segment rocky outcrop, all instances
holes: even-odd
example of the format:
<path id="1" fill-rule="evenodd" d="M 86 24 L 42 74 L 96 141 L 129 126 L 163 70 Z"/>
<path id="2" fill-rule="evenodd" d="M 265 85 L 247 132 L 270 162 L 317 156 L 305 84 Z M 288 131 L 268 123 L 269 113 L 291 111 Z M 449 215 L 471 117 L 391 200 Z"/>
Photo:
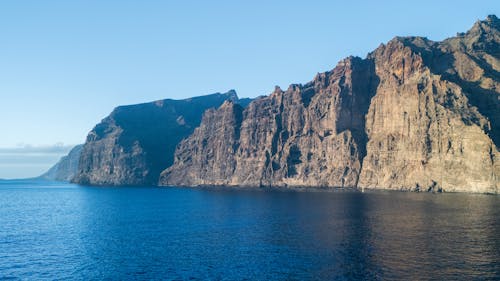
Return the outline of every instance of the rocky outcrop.
<path id="1" fill-rule="evenodd" d="M 363 162 L 363 170 L 360 177 L 359 187 L 417 190 L 491 192 L 497 192 L 498 158 L 498 150 L 493 140 L 487 133 L 493 133 L 490 128 L 494 120 L 488 119 L 488 113 L 475 106 L 468 97 L 481 94 L 461 86 L 462 81 L 455 81 L 433 71 L 425 59 L 402 39 L 397 38 L 377 50 L 372 56 L 376 65 L 377 75 L 381 81 L 377 89 L 377 95 L 373 98 L 367 115 L 366 130 L 369 140 L 367 144 L 367 154 Z M 434 50 L 433 54 L 440 60 L 443 56 L 438 54 L 438 50 Z"/>
<path id="2" fill-rule="evenodd" d="M 350 57 L 342 61 L 332 71 L 316 75 L 314 80 L 304 85 L 291 85 L 285 92 L 278 88 L 269 96 L 254 100 L 245 109 L 228 101 L 220 109 L 207 112 L 199 128 L 177 147 L 174 164 L 163 172 L 159 181 L 160 185 L 223 185 L 345 187 L 430 191 L 453 191 L 498 193 L 500 171 L 499 136 L 500 82 L 500 30 L 498 17 L 490 16 L 486 20 L 478 22 L 467 32 L 441 42 L 434 42 L 422 37 L 397 37 L 378 48 L 364 59 Z"/>
<path id="3" fill-rule="evenodd" d="M 79 159 L 82 151 L 83 145 L 78 145 L 71 149 L 68 155 L 64 156 L 53 166 L 45 173 L 37 178 L 48 180 L 55 181 L 69 182 L 73 179 L 76 174 L 78 170 Z"/>
<path id="4" fill-rule="evenodd" d="M 73 181 L 77 183 L 91 185 L 156 185 L 161 171 L 172 164 L 176 145 L 184 138 L 190 135 L 200 123 L 203 112 L 208 109 L 219 107 L 225 100 L 239 101 L 236 93 L 232 90 L 223 94 L 218 93 L 210 95 L 182 100 L 173 100 L 167 99 L 149 103 L 118 107 L 89 133 L 81 154 L 78 171 Z"/>

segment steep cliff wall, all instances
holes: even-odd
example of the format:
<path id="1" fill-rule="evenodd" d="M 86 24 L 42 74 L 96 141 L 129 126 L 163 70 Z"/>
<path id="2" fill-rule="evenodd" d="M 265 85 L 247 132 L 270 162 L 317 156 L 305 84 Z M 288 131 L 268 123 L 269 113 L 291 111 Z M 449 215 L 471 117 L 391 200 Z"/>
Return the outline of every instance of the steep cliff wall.
<path id="1" fill-rule="evenodd" d="M 499 143 L 500 77 L 498 70 L 500 66 L 500 31 L 499 20 L 491 15 L 484 21 L 476 23 L 468 32 L 441 42 L 433 42 L 423 38 L 397 38 L 370 55 L 376 62 L 377 76 L 381 77 L 376 97 L 372 101 L 367 118 L 367 132 L 370 140 L 367 146 L 368 153 L 363 163 L 363 170 L 360 180 L 360 187 L 379 187 L 395 189 L 460 191 L 498 193 L 500 171 L 498 147 Z"/>
<path id="2" fill-rule="evenodd" d="M 441 74 L 434 72 L 422 55 L 403 39 L 396 38 L 370 55 L 375 60 L 377 76 L 381 78 L 376 95 L 372 100 L 367 116 L 366 129 L 369 140 L 367 144 L 367 155 L 364 160 L 359 187 L 418 190 L 489 192 L 497 192 L 498 177 L 498 150 L 493 140 L 487 133 L 495 133 L 490 129 L 493 120 L 487 118 L 488 112 L 483 112 L 470 101 L 469 97 L 482 94 L 460 86 Z"/>
<path id="3" fill-rule="evenodd" d="M 101 185 L 156 185 L 161 171 L 172 164 L 176 145 L 184 138 L 191 134 L 199 124 L 203 113 L 206 109 L 219 107 L 226 100 L 238 100 L 235 91 L 230 91 L 224 94 L 216 94 L 182 100 L 162 100 L 150 103 L 118 107 L 89 133 L 81 154 L 78 171 L 73 181 L 80 184 Z"/>
<path id="4" fill-rule="evenodd" d="M 258 186 L 314 186 L 331 187 L 335 186 L 356 187 L 367 140 L 364 130 L 365 115 L 368 110 L 369 103 L 378 82 L 375 76 L 372 62 L 352 57 L 346 59 L 330 72 L 320 74 L 311 82 L 305 85 L 291 85 L 285 92 L 278 88 L 269 96 L 253 101 L 245 110 L 227 101 L 218 111 L 211 111 L 206 114 L 201 125 L 193 135 L 179 145 L 174 165 L 163 173 L 159 183 L 166 185 L 235 185 Z"/>
<path id="5" fill-rule="evenodd" d="M 365 59 L 351 58 L 341 61 L 334 70 L 320 74 L 311 82 L 304 85 L 292 85 L 285 92 L 278 88 L 269 96 L 253 101 L 245 110 L 231 103 L 225 103 L 220 109 L 207 112 L 200 127 L 177 147 L 174 164 L 162 173 L 159 185 L 217 185 L 353 187 L 436 191 L 497 192 L 500 173 L 499 155 L 500 63 L 500 44 L 499 21 L 495 16 L 490 16 L 484 21 L 478 22 L 468 32 L 441 42 L 435 42 L 419 37 L 396 38 L 378 48 Z"/>

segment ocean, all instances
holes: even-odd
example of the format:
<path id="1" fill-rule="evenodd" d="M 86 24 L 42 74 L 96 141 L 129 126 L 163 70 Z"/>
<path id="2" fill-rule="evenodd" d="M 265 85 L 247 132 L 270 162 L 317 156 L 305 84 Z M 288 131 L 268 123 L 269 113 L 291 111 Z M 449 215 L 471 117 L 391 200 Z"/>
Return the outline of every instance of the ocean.
<path id="1" fill-rule="evenodd" d="M 438 194 L 376 191 L 363 193 L 354 191 L 312 192 L 268 190 L 132 187 L 114 188 L 85 187 L 71 184 L 36 181 L 1 181 L 0 186 L 0 279 L 49 280 L 63 279 L 78 280 L 399 280 L 500 279 L 500 196 L 471 194 Z"/>

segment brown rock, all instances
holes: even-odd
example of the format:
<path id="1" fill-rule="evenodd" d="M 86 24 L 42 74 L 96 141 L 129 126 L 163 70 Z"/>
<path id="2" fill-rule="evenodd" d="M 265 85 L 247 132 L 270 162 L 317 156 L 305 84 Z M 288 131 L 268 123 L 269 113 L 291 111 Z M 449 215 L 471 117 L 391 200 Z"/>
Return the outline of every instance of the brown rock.
<path id="1" fill-rule="evenodd" d="M 435 68 L 426 65 L 439 65 L 443 68 L 444 62 L 429 61 L 446 57 L 443 53 L 436 55 L 440 46 L 432 43 L 433 56 L 427 55 L 427 61 L 413 48 L 413 44 L 407 44 L 406 39 L 395 39 L 375 51 L 371 56 L 375 62 L 377 75 L 380 79 L 376 95 L 372 100 L 367 116 L 366 129 L 369 140 L 367 144 L 367 155 L 364 160 L 358 187 L 436 191 L 498 192 L 498 151 L 493 141 L 488 135 L 491 120 L 481 113 L 479 108 L 472 105 L 468 96 L 481 94 L 467 91 L 459 85 L 465 83 L 459 75 L 464 70 L 459 67 L 452 69 L 456 75 L 450 79 L 434 72 Z M 479 73 L 480 78 L 484 70 L 468 65 L 473 71 L 465 71 L 468 78 L 478 80 L 474 73 Z M 457 55 L 453 66 L 466 65 L 468 62 L 456 62 Z M 450 69 L 442 72 L 451 73 Z"/>
<path id="2" fill-rule="evenodd" d="M 453 191 L 498 193 L 500 129 L 499 115 L 500 103 L 500 76 L 499 19 L 490 15 L 486 20 L 476 23 L 470 31 L 441 42 L 435 42 L 419 37 L 398 37 L 381 46 L 365 59 L 349 58 L 341 62 L 330 72 L 318 74 L 313 81 L 304 85 L 291 85 L 285 92 L 278 88 L 269 96 L 255 100 L 245 110 L 227 102 L 220 109 L 207 112 L 199 129 L 177 147 L 174 164 L 162 173 L 159 185 L 223 185 L 345 187 L 397 189 L 425 191 Z"/>
<path id="3" fill-rule="evenodd" d="M 174 165 L 161 174 L 160 185 L 232 185 L 255 186 L 288 186 L 355 187 L 359 176 L 366 138 L 364 131 L 364 118 L 377 81 L 373 74 L 373 64 L 369 61 L 351 57 L 341 62 L 333 71 L 320 74 L 311 82 L 305 85 L 291 85 L 285 93 L 278 88 L 269 96 L 254 101 L 244 110 L 236 105 L 226 103 L 219 110 L 206 112 L 200 128 L 177 148 Z"/>

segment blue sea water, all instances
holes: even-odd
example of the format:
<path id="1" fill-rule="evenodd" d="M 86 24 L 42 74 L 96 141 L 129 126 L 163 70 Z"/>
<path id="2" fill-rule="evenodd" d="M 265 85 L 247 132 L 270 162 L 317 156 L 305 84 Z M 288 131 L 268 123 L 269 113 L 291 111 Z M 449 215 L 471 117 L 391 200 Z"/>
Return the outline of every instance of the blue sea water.
<path id="1" fill-rule="evenodd" d="M 107 188 L 85 187 L 69 184 L 27 181 L 0 182 L 0 279 L 53 280 L 59 279 L 86 280 L 332 280 L 395 280 L 500 279 L 500 196 L 460 194 L 433 194 L 390 192 L 318 192 L 187 189 L 177 188 Z"/>

